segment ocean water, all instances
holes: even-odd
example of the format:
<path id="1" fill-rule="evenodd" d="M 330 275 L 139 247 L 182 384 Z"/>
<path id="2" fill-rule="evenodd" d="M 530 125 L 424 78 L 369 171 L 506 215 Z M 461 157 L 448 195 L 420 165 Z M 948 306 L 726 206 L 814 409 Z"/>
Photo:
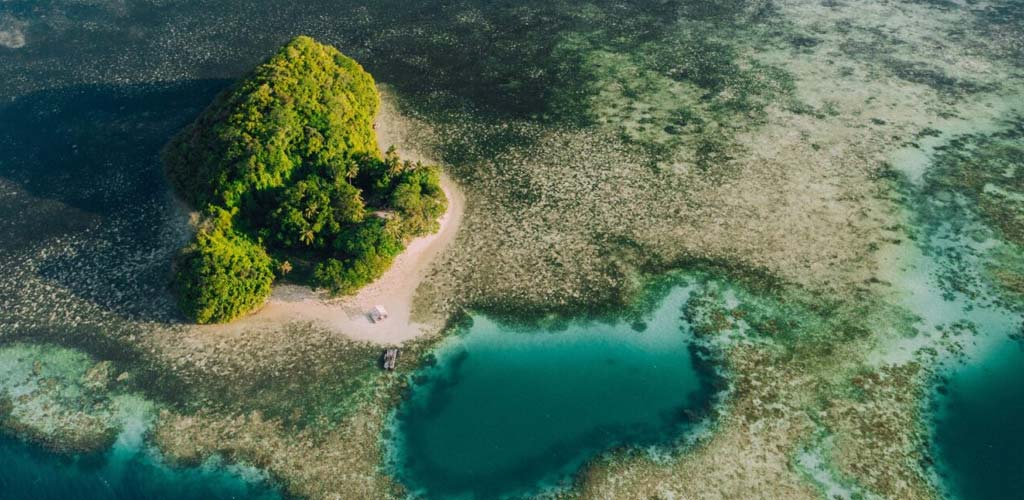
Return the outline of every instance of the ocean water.
<path id="1" fill-rule="evenodd" d="M 947 476 L 946 482 L 956 496 L 965 500 L 997 500 L 1024 497 L 1024 344 L 1019 340 L 1007 339 L 991 347 L 987 353 L 969 363 L 957 367 L 948 374 L 948 380 L 937 397 L 933 438 L 941 463 L 940 471 Z"/>
<path id="2" fill-rule="evenodd" d="M 935 277 L 942 262 L 938 257 L 918 254 L 919 261 L 913 271 L 914 279 L 907 284 L 914 289 L 907 297 L 907 307 L 922 316 L 920 338 L 908 339 L 908 346 L 890 348 L 888 355 L 895 359 L 903 358 L 908 350 L 931 346 L 943 346 L 951 337 L 963 348 L 955 353 L 944 353 L 936 367 L 936 382 L 925 418 L 931 430 L 931 443 L 942 488 L 954 498 L 965 500 L 990 500 L 1024 497 L 1024 345 L 1019 336 L 1024 330 L 1024 316 L 991 304 L 979 304 L 959 293 L 948 294 L 936 282 Z M 949 327 L 958 324 L 972 325 L 972 329 L 961 332 Z"/>
<path id="3" fill-rule="evenodd" d="M 80 381 L 87 378 L 95 361 L 80 351 L 53 346 L 17 344 L 0 347 L 0 394 L 9 402 L 15 402 L 10 415 L 12 421 L 45 431 L 62 420 L 49 413 L 53 405 L 80 409 L 87 415 L 106 420 L 118 433 L 109 446 L 87 453 L 60 454 L 0 432 L 0 500 L 88 499 L 114 499 L 123 500 L 169 498 L 178 499 L 249 498 L 260 500 L 278 499 L 280 495 L 265 473 L 247 465 L 226 463 L 215 455 L 197 466 L 181 467 L 168 465 L 147 441 L 157 415 L 157 408 L 153 402 L 136 393 L 122 391 L 109 395 L 98 394 Z"/>
<path id="4" fill-rule="evenodd" d="M 373 3 L 341 1 L 106 2 L 11 0 L 0 4 L 0 144 L 0 307 L 0 343 L 21 340 L 71 343 L 99 358 L 132 357 L 124 338 L 146 335 L 153 325 L 165 326 L 181 319 L 165 287 L 171 256 L 187 237 L 187 217 L 174 202 L 162 172 L 159 149 L 228 85 L 296 34 L 307 34 L 336 46 L 363 63 L 378 81 L 398 90 L 413 111 L 447 110 L 450 104 L 500 118 L 530 119 L 579 112 L 562 95 L 576 95 L 586 83 L 578 56 L 555 50 L 569 32 L 595 29 L 591 17 L 601 20 L 611 35 L 659 32 L 675 23 L 656 3 L 599 2 L 589 9 L 538 2 L 498 3 L 476 0 L 460 4 L 391 0 Z M 270 495 L 222 471 L 165 468 L 142 452 L 122 450 L 69 459 L 14 440 L 0 440 L 0 498 L 246 498 Z M 659 442 L 687 420 L 672 412 L 698 406 L 685 403 L 696 384 L 687 344 L 681 341 L 663 355 L 622 354 L 619 350 L 651 349 L 635 343 L 612 344 L 616 334 L 652 337 L 653 327 L 644 335 L 627 328 L 585 349 L 592 354 L 562 367 L 594 372 L 600 363 L 609 363 L 603 383 L 633 388 L 673 380 L 659 390 L 637 391 L 630 405 L 641 407 L 634 419 L 626 403 L 582 419 L 579 434 L 562 421 L 559 432 L 580 444 L 558 442 L 545 432 L 540 435 L 561 448 L 513 479 L 550 479 L 539 472 L 553 463 L 557 477 L 594 452 L 635 436 L 637 442 Z M 675 364 L 656 366 L 640 364 L 641 359 Z"/>
<path id="5" fill-rule="evenodd" d="M 714 398 L 714 379 L 704 359 L 695 352 L 689 332 L 679 313 L 691 289 L 677 287 L 642 321 L 570 321 L 554 329 L 508 326 L 482 315 L 473 315 L 472 324 L 437 351 L 437 363 L 418 372 L 410 398 L 397 410 L 393 443 L 393 468 L 407 487 L 430 498 L 496 498 L 529 495 L 541 489 L 564 485 L 586 460 L 617 445 L 654 445 L 674 442 L 696 423 Z"/>
<path id="6" fill-rule="evenodd" d="M 948 202 L 929 183 L 936 169 L 941 168 L 938 146 L 949 147 L 953 139 L 970 134 L 991 133 L 1007 125 L 983 115 L 950 121 L 917 156 L 897 153 L 892 163 L 911 181 L 906 192 L 923 237 L 904 253 L 901 271 L 891 279 L 902 293 L 903 306 L 920 317 L 918 338 L 906 339 L 905 346 L 890 346 L 883 357 L 887 363 L 907 359 L 908 354 L 923 348 L 935 348 L 940 354 L 935 369 L 935 384 L 925 416 L 931 433 L 931 447 L 941 488 L 953 498 L 965 500 L 996 500 L 1024 497 L 1024 342 L 1024 319 L 1019 306 L 997 300 L 999 285 L 986 275 L 993 248 L 1000 246 L 999 236 L 967 205 Z M 1015 102 L 999 116 L 1020 113 Z M 991 169 L 1006 169 L 1005 163 L 977 164 Z M 1008 158 L 1006 162 L 1021 165 L 1021 158 Z M 982 154 L 975 162 L 990 161 Z"/>
<path id="7" fill-rule="evenodd" d="M 132 2 L 7 0 L 0 3 L 0 269 L 0 339 L 56 339 L 87 347 L 96 355 L 121 352 L 105 332 L 143 333 L 140 323 L 172 323 L 180 318 L 164 287 L 171 253 L 181 245 L 186 216 L 177 211 L 162 175 L 158 149 L 231 82 L 295 34 L 308 34 L 342 49 L 406 99 L 402 102 L 421 115 L 457 107 L 494 118 L 576 124 L 593 75 L 570 41 L 576 33 L 597 33 L 624 54 L 652 55 L 646 48 L 663 46 L 659 33 L 678 30 L 679 12 L 700 18 L 745 2 L 592 2 L 582 5 L 551 2 L 317 1 Z M 498 495 L 562 483 L 589 457 L 622 443 L 662 443 L 684 434 L 693 421 L 685 410 L 703 409 L 710 397 L 675 309 L 656 311 L 643 331 L 625 323 L 574 322 L 557 331 L 520 331 L 478 316 L 469 331 L 446 345 L 398 416 L 395 436 L 406 484 L 446 496 L 461 494 Z M 949 372 L 944 394 L 936 395 L 935 447 L 949 485 L 963 498 L 1022 498 L 1020 480 L 1024 475 L 1019 381 L 1024 380 L 1018 343 L 1003 340 Z M 258 498 L 262 494 L 232 475 L 195 469 L 166 469 L 137 450 L 67 459 L 15 441 L 0 440 L 0 498 Z M 960 304 L 952 308 L 940 292 L 917 298 L 927 326 L 959 320 Z M 922 180 L 929 159 L 916 150 L 897 160 L 912 180 Z M 981 336 L 1005 339 L 1008 329 L 983 328 Z M 1001 6 L 1008 21 L 1019 1 Z M 908 284 L 923 287 L 929 278 L 923 273 Z M 458 149 L 445 158 L 459 164 Z"/>
<path id="8" fill-rule="evenodd" d="M 183 468 L 169 467 L 153 456 L 146 448 L 120 443 L 104 453 L 81 456 L 62 456 L 15 439 L 0 436 L 0 498 L 7 500 L 66 500 L 70 499 L 115 500 L 173 499 L 180 500 L 233 499 L 274 500 L 281 498 L 277 490 L 268 485 L 250 470 L 211 463 L 198 467 Z"/>

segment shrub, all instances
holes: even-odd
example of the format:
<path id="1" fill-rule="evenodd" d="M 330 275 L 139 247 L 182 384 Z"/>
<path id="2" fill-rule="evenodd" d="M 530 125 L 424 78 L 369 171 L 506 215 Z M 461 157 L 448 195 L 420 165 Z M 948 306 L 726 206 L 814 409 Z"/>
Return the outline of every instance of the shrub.
<path id="1" fill-rule="evenodd" d="M 237 84 L 220 95 L 200 117 L 169 143 L 164 152 L 168 177 L 179 194 L 197 208 L 208 207 L 210 217 L 191 244 L 177 258 L 175 284 L 183 310 L 197 322 L 228 321 L 261 304 L 268 296 L 273 275 L 267 249 L 281 262 L 296 262 L 306 271 L 293 274 L 293 279 L 311 281 L 335 294 L 351 293 L 380 276 L 404 246 L 405 239 L 437 229 L 437 218 L 446 207 L 438 169 L 401 161 L 392 149 L 381 158 L 372 125 L 380 102 L 371 76 L 356 63 L 333 48 L 299 36 Z"/>
<path id="2" fill-rule="evenodd" d="M 337 239 L 337 248 L 339 255 L 345 255 L 344 261 L 332 258 L 318 265 L 314 273 L 314 285 L 323 288 L 336 295 L 352 293 L 381 276 L 388 268 L 394 259 L 404 248 L 395 224 L 378 217 L 369 217 L 360 225 L 350 228 L 347 233 Z"/>
<path id="3" fill-rule="evenodd" d="M 343 225 L 357 223 L 363 220 L 365 209 L 358 189 L 343 180 L 333 182 L 319 177 L 311 177 L 294 184 L 285 189 L 279 199 L 279 204 L 269 215 L 269 225 L 272 242 L 284 248 L 301 248 L 326 249 L 342 229 Z"/>
<path id="4" fill-rule="evenodd" d="M 271 259 L 259 245 L 231 230 L 230 215 L 223 211 L 216 211 L 197 233 L 195 239 L 187 246 L 181 250 L 175 260 L 173 286 L 181 309 L 191 319 L 200 324 L 230 321 L 259 306 L 269 297 L 274 276 Z"/>
<path id="5" fill-rule="evenodd" d="M 401 213 L 402 228 L 403 234 L 409 236 L 416 236 L 437 231 L 438 227 L 438 218 L 446 211 L 447 201 L 440 186 L 440 171 L 435 167 L 416 164 L 415 168 L 407 169 L 402 172 L 391 195 L 391 205 Z"/>

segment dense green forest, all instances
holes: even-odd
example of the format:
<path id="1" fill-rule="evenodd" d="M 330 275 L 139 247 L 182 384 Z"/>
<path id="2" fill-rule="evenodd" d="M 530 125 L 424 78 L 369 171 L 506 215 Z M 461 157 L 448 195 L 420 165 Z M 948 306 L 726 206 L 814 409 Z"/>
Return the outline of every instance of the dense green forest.
<path id="1" fill-rule="evenodd" d="M 381 156 L 372 125 L 380 102 L 372 77 L 359 64 L 332 48 L 300 35 L 218 98 L 190 125 L 168 143 L 163 154 L 168 178 L 178 194 L 205 216 L 193 241 L 175 257 L 173 286 L 183 311 L 198 323 L 229 321 L 259 306 L 268 298 L 275 275 L 328 290 L 333 294 L 350 294 L 382 274 L 411 237 L 435 231 L 446 204 L 438 168 L 400 160 L 392 149 Z"/>

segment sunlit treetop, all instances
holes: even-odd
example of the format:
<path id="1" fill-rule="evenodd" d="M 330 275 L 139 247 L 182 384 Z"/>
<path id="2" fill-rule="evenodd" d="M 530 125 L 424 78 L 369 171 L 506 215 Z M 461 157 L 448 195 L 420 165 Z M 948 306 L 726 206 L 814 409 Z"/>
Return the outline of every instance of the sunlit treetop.
<path id="1" fill-rule="evenodd" d="M 256 192 L 279 187 L 304 170 L 319 170 L 344 177 L 350 176 L 354 167 L 352 160 L 355 155 L 379 155 L 372 124 L 380 103 L 372 76 L 357 63 L 332 47 L 321 44 L 306 36 L 300 36 L 290 42 L 214 102 L 198 119 L 170 143 L 165 154 L 169 177 L 180 195 L 199 209 L 211 203 L 229 209 L 237 207 Z"/>
<path id="2" fill-rule="evenodd" d="M 274 273 L 339 294 L 351 293 L 380 276 L 411 237 L 435 231 L 446 204 L 438 168 L 401 161 L 393 151 L 380 155 L 373 124 L 380 102 L 372 77 L 355 61 L 308 37 L 299 36 L 221 95 L 190 125 L 170 142 L 163 153 L 169 178 L 178 194 L 207 217 L 195 238 L 176 258 L 174 284 L 182 310 L 196 322 L 224 322 L 257 308 L 269 295 Z"/>

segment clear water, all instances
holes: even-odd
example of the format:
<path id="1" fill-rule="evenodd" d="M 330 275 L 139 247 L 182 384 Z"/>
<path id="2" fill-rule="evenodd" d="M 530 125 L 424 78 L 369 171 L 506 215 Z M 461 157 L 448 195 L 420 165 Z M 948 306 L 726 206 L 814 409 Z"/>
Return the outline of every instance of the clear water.
<path id="1" fill-rule="evenodd" d="M 336 45 L 365 64 L 377 78 L 409 96 L 431 96 L 442 109 L 452 101 L 499 116 L 530 117 L 558 111 L 559 92 L 578 95 L 587 81 L 572 51 L 567 58 L 556 50 L 565 33 L 600 31 L 611 41 L 676 29 L 675 2 L 591 2 L 584 8 L 551 2 L 412 2 L 408 0 L 305 2 L 236 1 L 125 2 L 8 0 L 0 3 L 0 109 L 0 301 L 0 310 L 17 319 L 0 321 L 1 337 L 63 336 L 103 352 L 94 331 L 137 330 L 139 322 L 172 321 L 178 316 L 165 291 L 165 273 L 186 217 L 176 213 L 161 172 L 157 153 L 168 137 L 194 117 L 223 88 L 289 38 L 302 32 Z M 428 380 L 417 388 L 399 421 L 406 482 L 435 492 L 493 494 L 521 490 L 532 481 L 558 483 L 595 453 L 621 442 L 661 442 L 685 431 L 686 421 L 671 411 L 700 407 L 704 389 L 692 392 L 697 375 L 677 323 L 661 329 L 653 319 L 642 334 L 623 324 L 577 323 L 560 332 L 521 332 L 498 339 L 498 326 L 479 316 L 473 329 L 441 350 L 439 366 L 423 371 Z M 1024 457 L 1020 385 L 1024 369 L 1017 344 L 1006 340 L 950 374 L 947 396 L 939 396 L 935 440 L 945 469 L 963 498 L 1019 498 Z M 254 495 L 245 489 L 197 490 L 205 482 L 221 482 L 195 472 L 168 472 L 144 459 L 64 459 L 8 440 L 0 441 L 0 498 L 209 498 Z M 916 309 L 931 323 L 948 323 L 961 313 L 938 294 L 924 292 Z M 510 386 L 515 371 L 528 369 L 556 375 L 537 387 Z M 928 159 L 916 153 L 897 160 L 916 181 L 923 177 Z M 515 472 L 489 489 L 477 487 L 494 471 Z M 520 404 L 476 408 L 506 392 Z M 466 423 L 464 434 L 449 423 L 486 413 L 493 419 Z M 527 424 L 546 441 L 520 444 Z M 507 434 L 477 443 L 485 424 Z M 433 455 L 422 444 L 455 436 Z M 430 111 L 433 100 L 410 99 L 416 111 Z M 980 336 L 1003 339 L 1008 331 L 986 328 Z M 537 353 L 543 347 L 557 354 L 526 359 L 520 352 Z M 598 379 L 593 372 L 614 371 L 622 380 Z M 912 276 L 909 286 L 922 288 L 928 277 Z M 658 312 L 655 316 L 670 324 L 678 314 Z M 599 24 L 579 13 L 604 13 Z M 596 382 L 592 391 L 579 389 L 587 377 Z M 575 431 L 554 415 L 580 423 Z M 640 415 L 619 410 L 639 404 Z M 581 354 L 565 355 L 575 341 Z M 546 421 L 542 404 L 555 406 Z M 536 15 L 517 17 L 517 10 L 534 11 Z M 595 337 L 580 341 L 584 329 Z M 418 425 L 409 414 L 427 419 Z"/>
<path id="2" fill-rule="evenodd" d="M 933 167 L 935 147 L 946 144 L 959 133 L 992 132 L 998 124 L 984 116 L 949 123 L 942 136 L 930 142 L 917 159 L 898 154 L 893 163 L 914 182 L 910 195 L 925 237 L 901 256 L 902 268 L 893 280 L 902 290 L 904 306 L 921 317 L 919 338 L 907 339 L 904 346 L 891 346 L 882 357 L 884 361 L 900 361 L 919 348 L 936 347 L 941 354 L 928 415 L 936 467 L 943 486 L 952 497 L 964 500 L 987 500 L 1024 498 L 1024 343 L 1014 338 L 1024 333 L 1024 316 L 993 299 L 997 292 L 982 272 L 988 263 L 986 250 L 997 244 L 989 230 L 968 211 L 943 202 L 927 190 L 928 170 Z M 952 278 L 972 285 L 972 294 L 942 284 Z M 972 329 L 949 328 L 956 324 L 970 325 Z M 950 341 L 957 347 L 947 351 Z"/>
<path id="3" fill-rule="evenodd" d="M 1024 344 L 1010 336 L 1024 331 L 1024 317 L 993 305 L 981 305 L 961 294 L 946 294 L 936 281 L 935 275 L 941 271 L 941 257 L 913 252 L 915 265 L 906 271 L 908 277 L 901 282 L 905 292 L 905 306 L 922 316 L 920 337 L 906 340 L 905 345 L 892 345 L 881 358 L 883 362 L 904 361 L 914 350 L 930 346 L 942 346 L 946 334 L 938 329 L 964 320 L 975 326 L 977 333 L 958 333 L 962 354 L 945 353 L 937 374 L 937 386 L 931 397 L 928 416 L 937 471 L 942 477 L 942 485 L 955 499 L 976 500 L 1024 498 Z"/>
<path id="4" fill-rule="evenodd" d="M 609 38 L 674 27 L 674 19 L 650 3 L 599 2 L 587 9 L 541 2 L 501 3 L 479 0 L 462 3 L 389 0 L 373 3 L 342 1 L 103 2 L 12 0 L 0 2 L 0 184 L 0 312 L 0 339 L 69 340 L 97 357 L 125 356 L 124 347 L 108 340 L 116 334 L 145 335 L 150 323 L 171 324 L 180 318 L 165 288 L 171 254 L 182 245 L 187 216 L 176 209 L 160 168 L 159 151 L 168 138 L 195 117 L 220 91 L 294 35 L 305 34 L 337 46 L 366 65 L 379 81 L 397 89 L 418 112 L 447 108 L 451 102 L 499 117 L 534 117 L 560 108 L 558 94 L 576 94 L 584 83 L 575 54 L 559 55 L 554 50 L 568 32 L 599 28 L 581 14 L 598 15 Z M 142 456 L 101 456 L 68 460 L 10 440 L 0 443 L 1 498 L 221 498 L 257 496 L 252 490 L 223 486 L 220 476 L 161 468 Z M 672 345 L 682 365 L 658 368 L 635 361 L 641 358 L 660 363 L 677 357 L 618 353 L 611 339 L 634 332 L 627 327 L 621 333 L 602 335 L 608 345 L 585 347 L 595 355 L 558 366 L 593 372 L 600 362 L 623 363 L 614 370 L 628 387 L 661 384 L 662 377 L 676 381 L 653 393 L 664 398 L 670 389 L 682 391 L 662 401 L 648 401 L 633 420 L 626 405 L 579 417 L 582 431 L 572 433 L 563 422 L 561 435 L 581 443 L 558 442 L 559 450 L 514 480 L 533 477 L 553 463 L 556 475 L 573 470 L 585 456 L 635 435 L 637 442 L 655 442 L 674 434 L 678 419 L 671 411 L 694 406 L 682 402 L 692 388 L 687 344 Z M 635 343 L 617 342 L 622 349 L 655 349 Z"/>
<path id="5" fill-rule="evenodd" d="M 1024 343 L 1008 339 L 999 343 L 978 359 L 953 369 L 943 390 L 947 393 L 939 398 L 933 439 L 942 462 L 942 468 L 949 476 L 949 484 L 960 499 L 973 500 L 1024 498 Z"/>
<path id="6" fill-rule="evenodd" d="M 233 470 L 220 466 L 209 465 L 190 468 L 171 468 L 159 462 L 143 448 L 116 446 L 105 454 L 65 457 L 7 437 L 0 437 L 0 498 L 7 500 L 64 500 L 77 498 L 95 500 L 137 500 L 162 498 L 181 500 L 231 499 L 275 500 L 282 497 L 276 490 L 259 481 L 241 474 L 241 469 Z"/>
<path id="7" fill-rule="evenodd" d="M 643 322 L 574 320 L 556 329 L 512 327 L 475 314 L 471 326 L 439 348 L 436 364 L 419 372 L 410 398 L 398 411 L 396 421 L 395 460 L 399 477 L 411 488 L 434 498 L 495 498 L 524 495 L 565 482 L 588 459 L 619 444 L 654 445 L 677 440 L 709 404 L 713 395 L 713 379 L 694 349 L 679 310 L 689 295 L 688 288 L 675 288 Z"/>
<path id="8" fill-rule="evenodd" d="M 223 463 L 215 457 L 197 467 L 171 467 L 165 464 L 153 448 L 146 443 L 146 436 L 152 431 L 157 412 L 154 403 L 135 393 L 120 392 L 108 398 L 91 391 L 78 382 L 85 378 L 95 361 L 79 351 L 51 346 L 17 344 L 0 347 L 0 394 L 12 401 L 28 398 L 16 404 L 12 419 L 46 430 L 61 419 L 48 414 L 54 400 L 69 409 L 82 408 L 86 414 L 108 419 L 109 424 L 117 429 L 117 436 L 111 445 L 91 453 L 61 455 L 0 433 L 0 500 L 87 499 L 184 499 L 251 498 L 258 500 L 270 500 L 280 498 L 276 488 L 268 482 L 265 474 L 249 466 Z M 88 411 L 93 403 L 97 411 Z"/>

